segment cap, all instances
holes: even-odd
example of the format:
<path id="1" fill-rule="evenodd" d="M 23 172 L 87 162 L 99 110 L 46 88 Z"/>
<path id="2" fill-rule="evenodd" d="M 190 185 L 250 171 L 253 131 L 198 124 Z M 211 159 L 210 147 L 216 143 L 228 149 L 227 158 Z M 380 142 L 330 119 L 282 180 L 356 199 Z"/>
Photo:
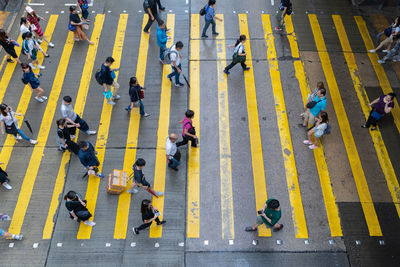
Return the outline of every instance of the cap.
<path id="1" fill-rule="evenodd" d="M 26 6 L 26 12 L 29 13 L 33 12 L 34 11 L 30 6 Z"/>

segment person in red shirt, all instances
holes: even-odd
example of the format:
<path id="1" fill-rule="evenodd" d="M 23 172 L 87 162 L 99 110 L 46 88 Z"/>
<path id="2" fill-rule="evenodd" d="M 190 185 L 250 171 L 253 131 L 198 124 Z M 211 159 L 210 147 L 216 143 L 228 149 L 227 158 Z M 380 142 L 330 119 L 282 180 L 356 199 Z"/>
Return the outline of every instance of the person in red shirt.
<path id="1" fill-rule="evenodd" d="M 39 23 L 40 20 L 47 21 L 42 17 L 37 15 L 35 11 L 29 6 L 27 6 L 26 9 L 27 15 L 27 19 L 29 22 L 31 24 L 35 26 L 35 28 L 34 30 L 37 38 L 36 38 L 39 43 L 42 43 L 42 40 L 39 38 L 42 37 L 47 42 L 49 46 L 53 48 L 54 46 L 54 44 L 47 39 L 44 35 L 44 33 Z"/>

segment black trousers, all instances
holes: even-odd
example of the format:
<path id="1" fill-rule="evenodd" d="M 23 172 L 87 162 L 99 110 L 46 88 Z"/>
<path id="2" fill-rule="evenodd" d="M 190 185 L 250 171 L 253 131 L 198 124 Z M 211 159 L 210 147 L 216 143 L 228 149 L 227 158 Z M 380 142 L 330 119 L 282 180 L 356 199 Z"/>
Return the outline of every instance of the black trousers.
<path id="1" fill-rule="evenodd" d="M 79 129 L 84 132 L 88 131 L 89 129 L 89 127 L 87 123 L 81 118 L 80 117 L 78 114 L 74 122 L 77 123 L 81 124 L 80 125 Z M 69 131 L 71 135 L 75 135 L 76 133 L 76 127 L 72 127 L 74 128 L 69 128 Z"/>
<path id="2" fill-rule="evenodd" d="M 375 128 L 377 125 L 378 120 L 371 116 L 372 110 L 367 120 L 366 124 L 365 124 L 368 129 L 372 124 Z"/>
<path id="3" fill-rule="evenodd" d="M 183 140 L 181 141 L 176 143 L 177 147 L 188 144 L 189 140 L 191 141 L 191 146 L 193 147 L 197 147 L 197 140 L 194 138 L 190 136 L 186 135 L 181 137 L 183 137 Z"/>
<path id="4" fill-rule="evenodd" d="M 156 0 L 156 2 L 159 8 L 163 8 L 162 7 L 160 0 Z"/>
<path id="5" fill-rule="evenodd" d="M 151 19 L 151 16 L 149 15 L 147 24 L 146 25 L 144 29 L 145 32 L 148 32 L 153 22 Z M 155 19 L 158 22 L 156 23 L 161 23 L 162 21 L 162 20 L 157 12 L 156 13 L 152 11 L 153 13 L 153 15 Z"/>
<path id="6" fill-rule="evenodd" d="M 228 71 L 235 66 L 235 65 L 239 63 L 239 62 L 236 62 L 236 63 L 232 61 L 228 66 L 226 66 L 225 70 Z M 244 62 L 240 62 L 240 63 L 243 69 L 247 68 L 246 64 Z"/>
<path id="7" fill-rule="evenodd" d="M 137 228 L 135 228 L 139 231 L 143 230 L 151 226 L 152 222 L 148 223 L 145 223 L 141 225 Z M 158 217 L 154 220 L 158 223 L 159 223 L 161 222 Z"/>

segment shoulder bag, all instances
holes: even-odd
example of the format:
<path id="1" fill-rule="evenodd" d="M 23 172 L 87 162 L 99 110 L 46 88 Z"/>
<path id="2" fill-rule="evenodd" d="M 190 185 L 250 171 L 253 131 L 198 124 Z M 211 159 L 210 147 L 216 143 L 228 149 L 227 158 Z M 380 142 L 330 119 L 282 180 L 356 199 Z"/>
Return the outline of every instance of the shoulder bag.
<path id="1" fill-rule="evenodd" d="M 233 62 L 236 63 L 240 63 L 245 61 L 246 60 L 246 56 L 244 55 L 245 56 L 240 56 L 239 53 L 240 47 L 238 47 L 237 50 L 235 49 L 236 50 L 233 55 Z M 242 46 L 244 45 L 240 43 L 238 46 Z"/>
<path id="2" fill-rule="evenodd" d="M 5 130 L 7 134 L 18 134 L 18 128 L 17 130 L 16 126 L 14 122 L 14 119 L 12 114 L 10 110 L 10 115 L 13 122 L 11 125 L 5 125 Z"/>

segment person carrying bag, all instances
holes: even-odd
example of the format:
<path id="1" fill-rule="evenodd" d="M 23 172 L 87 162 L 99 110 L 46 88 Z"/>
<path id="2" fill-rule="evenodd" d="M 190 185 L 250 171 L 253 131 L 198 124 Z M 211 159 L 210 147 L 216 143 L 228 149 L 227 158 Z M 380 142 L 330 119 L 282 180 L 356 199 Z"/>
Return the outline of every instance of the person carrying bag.
<path id="1" fill-rule="evenodd" d="M 249 70 L 250 68 L 246 66 L 245 62 L 246 60 L 246 54 L 244 44 L 246 41 L 246 36 L 242 34 L 234 45 L 228 45 L 228 48 L 235 47 L 232 62 L 224 69 L 224 73 L 228 75 L 229 74 L 231 73 L 228 71 L 238 63 L 240 63 L 244 71 Z"/>
<path id="2" fill-rule="evenodd" d="M 75 220 L 75 221 L 79 222 L 83 221 L 85 225 L 94 226 L 96 223 L 88 219 L 92 217 L 92 215 L 88 210 L 86 206 L 87 205 L 87 201 L 86 200 L 82 200 L 82 197 L 74 191 L 69 191 L 64 197 L 66 208 L 68 209 L 71 219 Z"/>

